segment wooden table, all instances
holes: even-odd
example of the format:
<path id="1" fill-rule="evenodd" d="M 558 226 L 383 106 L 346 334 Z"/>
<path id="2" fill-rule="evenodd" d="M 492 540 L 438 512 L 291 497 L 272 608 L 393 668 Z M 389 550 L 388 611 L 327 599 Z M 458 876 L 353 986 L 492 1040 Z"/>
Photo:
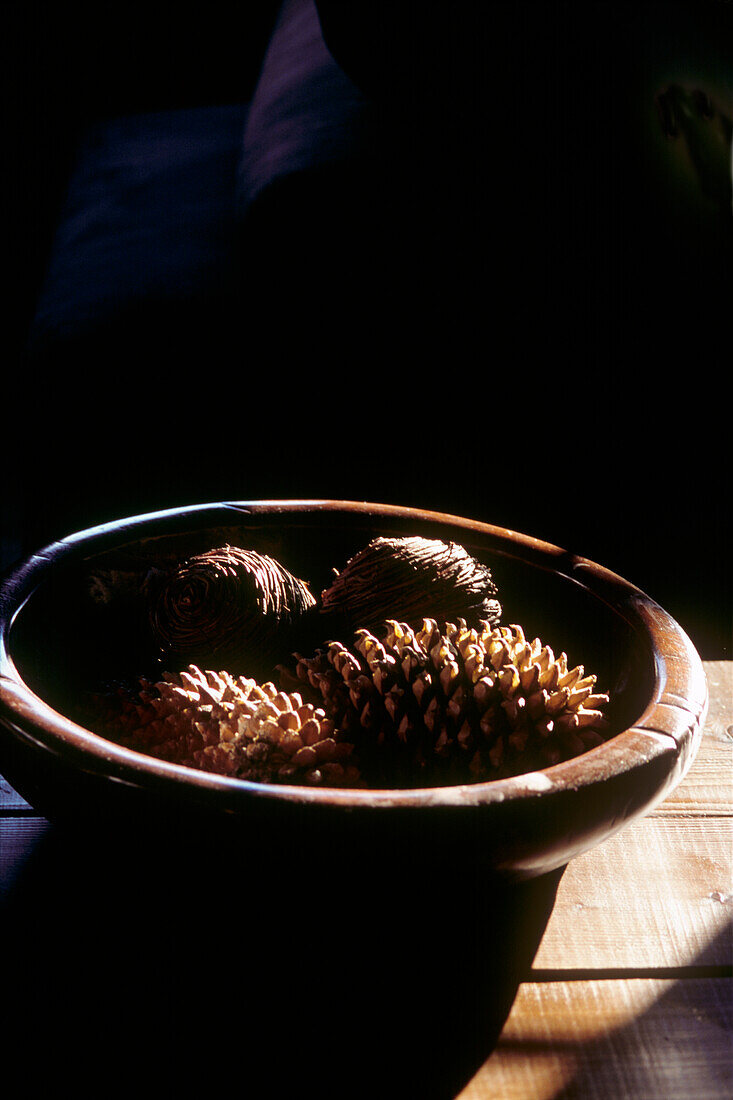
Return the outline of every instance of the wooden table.
<path id="1" fill-rule="evenodd" d="M 709 712 L 699 753 L 685 780 L 655 811 L 570 864 L 561 879 L 555 906 L 529 975 L 519 991 L 494 1053 L 462 1092 L 459 1100 L 551 1100 L 567 1097 L 632 1100 L 722 1100 L 733 1095 L 733 1004 L 731 980 L 733 893 L 731 853 L 733 795 L 733 661 L 704 662 L 710 690 Z"/>
<path id="2" fill-rule="evenodd" d="M 554 1100 L 559 1097 L 626 1100 L 725 1100 L 733 1094 L 731 1046 L 731 924 L 733 913 L 731 866 L 733 763 L 733 661 L 705 662 L 710 688 L 710 707 L 701 749 L 686 779 L 657 810 L 575 861 L 564 871 L 555 905 L 531 969 L 520 987 L 495 1051 L 460 1093 L 460 1100 Z M 52 827 L 0 779 L 0 901 L 10 899 L 24 867 Z"/>

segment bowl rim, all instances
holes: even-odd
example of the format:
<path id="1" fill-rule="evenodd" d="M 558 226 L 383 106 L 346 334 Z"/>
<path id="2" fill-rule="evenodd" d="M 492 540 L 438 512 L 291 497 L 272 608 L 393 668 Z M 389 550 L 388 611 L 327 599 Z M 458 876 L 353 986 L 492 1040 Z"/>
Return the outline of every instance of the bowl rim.
<path id="1" fill-rule="evenodd" d="M 77 762 L 80 766 L 133 784 L 180 785 L 181 780 L 210 798 L 220 792 L 233 796 L 355 809 L 478 806 L 575 791 L 646 765 L 663 755 L 670 759 L 669 769 L 679 780 L 690 764 L 699 743 L 707 707 L 707 682 L 699 655 L 680 625 L 642 590 L 605 567 L 535 537 L 481 521 L 446 513 L 400 505 L 329 499 L 230 500 L 191 505 L 135 515 L 81 530 L 39 550 L 8 571 L 0 585 L 0 728 Z M 84 557 L 93 545 L 96 551 L 120 547 L 143 538 L 184 531 L 203 520 L 234 523 L 236 514 L 273 515 L 339 511 L 374 519 L 404 519 L 449 526 L 491 538 L 494 551 L 558 573 L 603 601 L 647 641 L 654 669 L 654 691 L 644 711 L 634 723 L 595 749 L 545 769 L 507 778 L 452 786 L 384 789 L 265 784 L 200 771 L 154 758 L 115 744 L 59 713 L 25 683 L 13 661 L 9 636 L 15 618 L 48 573 L 60 561 Z M 657 802 L 666 794 L 666 787 L 658 792 Z"/>

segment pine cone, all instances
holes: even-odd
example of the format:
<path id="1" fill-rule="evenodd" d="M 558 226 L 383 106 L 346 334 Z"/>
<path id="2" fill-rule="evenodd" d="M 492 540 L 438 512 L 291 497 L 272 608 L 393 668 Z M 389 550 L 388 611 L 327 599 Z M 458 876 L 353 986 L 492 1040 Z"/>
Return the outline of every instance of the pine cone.
<path id="1" fill-rule="evenodd" d="M 125 746 L 158 758 L 215 773 L 261 782 L 320 784 L 331 786 L 357 786 L 360 781 L 359 771 L 350 758 L 354 747 L 339 735 L 323 710 L 305 702 L 299 694 L 280 692 L 271 681 L 262 685 L 243 677 L 235 679 L 227 672 L 203 671 L 193 665 L 179 674 L 166 673 L 163 680 L 153 685 L 143 680 L 137 697 L 121 691 L 106 699 L 105 720 L 101 708 L 97 711 L 108 735 Z"/>
<path id="2" fill-rule="evenodd" d="M 358 628 L 376 629 L 389 619 L 419 623 L 425 616 L 440 621 L 454 621 L 459 617 L 473 625 L 486 621 L 496 625 L 501 617 L 501 607 L 497 599 L 497 588 L 487 567 L 475 559 L 460 544 L 416 537 L 376 538 L 349 560 L 341 573 L 336 572 L 332 583 L 321 594 L 320 611 L 331 616 L 350 632 Z"/>
<path id="3" fill-rule="evenodd" d="M 225 546 L 194 556 L 181 564 L 162 580 L 150 610 L 150 620 L 154 636 L 163 649 L 168 667 L 181 667 L 190 663 L 209 668 L 226 668 L 235 673 L 262 679 L 269 677 L 275 659 L 289 651 L 292 629 L 302 614 L 316 602 L 306 583 L 296 578 L 276 560 L 251 550 Z"/>
<path id="4" fill-rule="evenodd" d="M 494 779 L 544 767 L 583 752 L 602 741 L 609 725 L 600 710 L 609 696 L 593 693 L 596 676 L 585 676 L 582 665 L 569 670 L 565 653 L 558 657 L 538 640 L 527 642 L 520 626 L 469 628 L 462 619 L 439 628 L 434 619 L 426 619 L 417 633 L 405 623 L 387 620 L 381 639 L 367 629 L 357 631 L 352 649 L 336 641 L 310 659 L 297 655 L 293 673 L 281 667 L 281 681 L 315 692 L 330 719 L 356 747 L 365 779 L 372 785 L 425 785 Z"/>

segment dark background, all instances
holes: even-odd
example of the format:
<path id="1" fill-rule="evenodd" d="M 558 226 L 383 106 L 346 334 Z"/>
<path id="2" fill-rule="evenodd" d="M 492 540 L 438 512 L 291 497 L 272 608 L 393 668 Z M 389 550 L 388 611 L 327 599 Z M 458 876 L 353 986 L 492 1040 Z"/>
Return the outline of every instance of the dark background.
<path id="1" fill-rule="evenodd" d="M 730 657 L 728 334 L 731 296 L 730 173 L 719 150 L 695 157 L 705 112 L 685 132 L 666 133 L 654 97 L 673 83 L 705 94 L 718 114 L 733 115 L 732 13 L 730 3 L 484 5 L 483 37 L 475 40 L 450 4 L 420 36 L 408 5 L 321 4 L 326 40 L 340 64 L 374 102 L 394 157 L 382 159 L 377 179 L 347 169 L 275 188 L 241 260 L 242 288 L 225 320 L 215 313 L 194 341 L 184 337 L 180 311 L 161 312 L 149 331 L 34 360 L 26 343 L 80 137 L 93 123 L 130 114 L 250 100 L 279 4 L 210 4 L 189 14 L 170 4 L 60 5 L 35 2 L 10 5 L 4 37 L 6 313 L 2 403 L 5 466 L 0 550 L 3 566 L 74 530 L 128 514 L 212 500 L 317 497 L 386 501 L 462 514 L 538 536 L 611 567 L 647 591 L 678 619 L 705 657 Z"/>

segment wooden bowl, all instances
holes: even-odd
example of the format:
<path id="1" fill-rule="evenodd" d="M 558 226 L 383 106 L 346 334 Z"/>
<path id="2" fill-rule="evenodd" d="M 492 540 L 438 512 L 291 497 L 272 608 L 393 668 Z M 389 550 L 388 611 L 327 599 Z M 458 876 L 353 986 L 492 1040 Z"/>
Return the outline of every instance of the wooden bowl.
<path id="1" fill-rule="evenodd" d="M 654 807 L 684 777 L 697 749 L 707 708 L 707 686 L 700 659 L 679 625 L 641 590 L 603 567 L 531 537 L 469 519 L 398 506 L 336 501 L 258 501 L 206 504 L 124 519 L 72 535 L 30 557 L 6 577 L 0 591 L 0 770 L 30 803 L 54 821 L 144 821 L 146 827 L 240 830 L 286 845 L 294 838 L 347 852 L 433 861 L 458 850 L 503 876 L 530 878 L 558 868 Z M 506 779 L 457 786 L 401 790 L 335 789 L 256 784 L 188 769 L 124 749 L 73 720 L 74 701 L 90 677 L 128 674 L 139 660 L 134 624 L 123 600 L 94 601 L 100 576 L 118 593 L 135 588 L 149 567 L 229 542 L 271 553 L 319 592 L 336 568 L 376 535 L 418 535 L 458 541 L 492 569 L 507 621 L 597 673 L 599 685 L 609 691 L 613 736 L 600 747 L 544 770 Z"/>

